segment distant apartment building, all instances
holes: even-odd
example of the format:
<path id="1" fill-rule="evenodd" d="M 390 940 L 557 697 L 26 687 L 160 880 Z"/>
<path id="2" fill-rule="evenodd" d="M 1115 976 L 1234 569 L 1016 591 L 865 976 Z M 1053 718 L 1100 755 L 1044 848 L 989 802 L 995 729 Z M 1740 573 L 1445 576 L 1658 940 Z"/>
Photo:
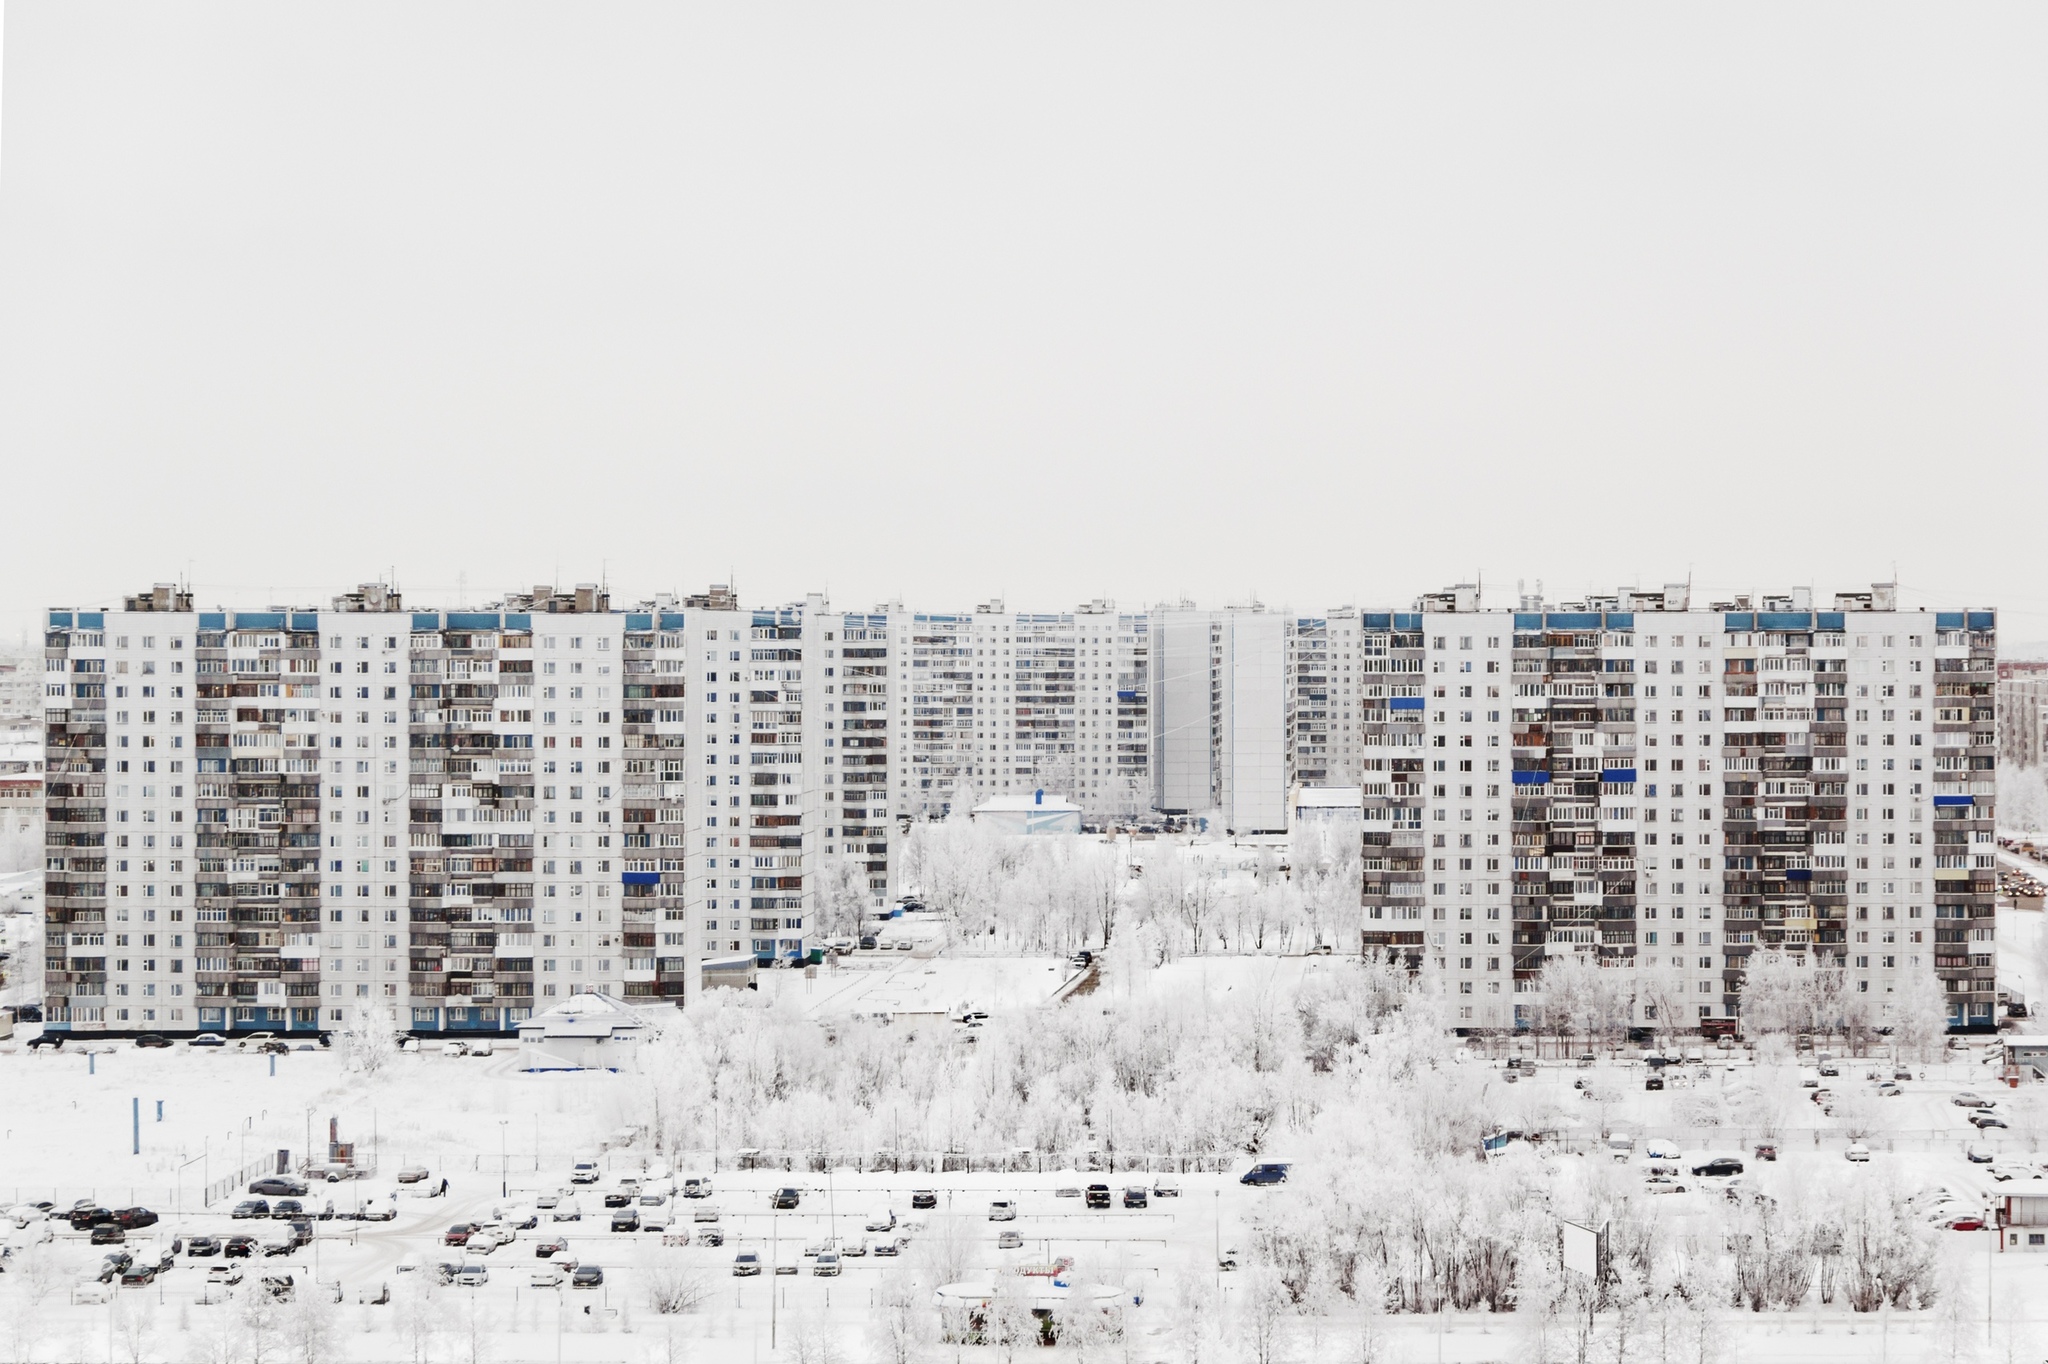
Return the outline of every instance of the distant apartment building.
<path id="1" fill-rule="evenodd" d="M 1225 830 L 1240 835 L 1283 832 L 1288 828 L 1289 790 L 1296 786 L 1339 785 L 1354 778 L 1361 757 L 1359 707 L 1361 629 L 1356 612 L 1297 618 L 1256 605 L 1210 610 L 1184 603 L 1152 612 L 1151 677 L 1153 804 L 1163 814 L 1219 817 Z"/>
<path id="2" fill-rule="evenodd" d="M 1091 602 L 1069 613 L 1009 612 L 999 600 L 962 613 L 908 612 L 896 604 L 886 608 L 899 695 L 895 718 L 896 790 L 898 813 L 918 817 L 943 816 L 962 795 L 1008 795 L 1042 788 L 1069 798 L 1095 823 L 1134 818 L 1150 805 L 1149 621 L 1143 613 L 1118 612 L 1109 601 Z"/>
<path id="3" fill-rule="evenodd" d="M 2048 751 L 2048 662 L 2002 661 L 1997 668 L 1996 701 L 2000 761 L 2016 767 L 2039 767 Z"/>
<path id="4" fill-rule="evenodd" d="M 1364 613 L 1364 943 L 1443 970 L 1461 1027 L 1532 1027 L 1545 963 L 1572 954 L 1670 979 L 1685 1023 L 1738 1014 L 1743 967 L 1761 949 L 1842 967 L 1850 989 L 1884 999 L 1913 971 L 1939 978 L 1954 1026 L 1989 1027 L 1995 1019 L 1993 818 L 1995 614 L 1987 610 L 1901 611 L 1889 585 L 1814 609 L 1804 593 L 1691 607 L 1684 586 L 1552 606 L 1531 598 L 1512 611 L 1479 609 L 1476 591 L 1429 595 L 1413 611 Z"/>

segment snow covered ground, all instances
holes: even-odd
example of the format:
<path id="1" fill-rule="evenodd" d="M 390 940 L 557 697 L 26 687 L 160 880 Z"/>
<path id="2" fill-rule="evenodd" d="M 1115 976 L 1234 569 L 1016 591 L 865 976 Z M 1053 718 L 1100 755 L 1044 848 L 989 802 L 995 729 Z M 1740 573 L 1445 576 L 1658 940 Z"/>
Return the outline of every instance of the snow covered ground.
<path id="1" fill-rule="evenodd" d="M 1193 1358 L 1192 1328 L 1226 1333 L 1231 1343 L 1202 1357 L 1243 1358 L 1255 1277 L 1218 1268 L 1219 1251 L 1248 1264 L 1257 1221 L 1287 1219 L 1321 1198 L 1340 1173 L 1303 1160 L 1283 1188 L 1247 1189 L 1230 1175 L 1171 1175 L 1176 1194 L 1123 1208 L 1125 1187 L 1157 1187 L 1157 1178 L 1083 1172 L 906 1174 L 734 1171 L 732 1152 L 682 1155 L 673 1174 L 712 1176 L 714 1197 L 669 1205 L 693 1243 L 673 1246 L 656 1232 L 613 1232 L 587 1192 L 580 1222 L 544 1222 L 485 1257 L 442 1247 L 445 1229 L 567 1187 L 573 1161 L 595 1155 L 607 1181 L 663 1162 L 629 1146 L 599 1153 L 602 1140 L 635 1114 L 633 1074 L 523 1074 L 513 1047 L 487 1059 L 403 1054 L 372 1080 L 344 1073 L 338 1051 L 262 1056 L 235 1049 L 34 1054 L 0 1047 L 0 1199 L 152 1207 L 164 1220 L 137 1241 L 272 1229 L 228 1216 L 240 1190 L 204 1202 L 204 1187 L 275 1152 L 324 1141 L 329 1116 L 380 1168 L 373 1180 L 316 1187 L 344 1216 L 318 1223 L 311 1247 L 248 1264 L 232 1291 L 206 1286 L 215 1258 L 184 1260 L 152 1285 L 120 1289 L 107 1304 L 89 1281 L 104 1252 L 68 1229 L 11 1257 L 1 1281 L 8 1358 L 175 1360 L 259 1356 L 253 1332 L 290 1333 L 303 1314 L 319 1314 L 329 1332 L 318 1359 L 767 1359 L 874 1358 L 890 1293 L 905 1293 L 925 1318 L 934 1275 L 979 1280 L 1006 1268 L 1071 1258 L 1074 1279 L 1118 1285 L 1141 1303 L 1128 1314 L 1131 1359 Z M 1821 1188 L 1946 1186 L 1965 1201 L 2006 1190 L 1961 1156 L 1974 1134 L 1949 1098 L 1966 1087 L 1990 1092 L 1990 1067 L 1964 1058 L 1931 1067 L 1886 1106 L 1870 1164 L 1844 1162 L 1842 1131 L 1805 1098 L 1795 1071 L 1715 1056 L 1660 1092 L 1644 1090 L 1642 1065 L 1549 1063 L 1500 1094 L 1502 1104 L 1604 1112 L 1607 1127 L 1680 1142 L 1680 1165 L 1731 1146 L 1725 1134 L 1697 1144 L 1681 1121 L 1707 1095 L 1735 1110 L 1759 1084 L 1781 1086 L 1786 1134 L 1778 1163 L 1749 1162 L 1748 1184 L 1789 1201 Z M 2048 1254 L 1989 1256 L 1989 1233 L 1948 1233 L 1974 1316 L 1960 1324 L 1935 1311 L 1855 1317 L 1838 1305 L 1810 1313 L 1722 1314 L 1728 1359 L 1926 1358 L 1990 1316 L 1995 1344 L 2023 1317 L 2048 1318 Z M 1523 1360 L 1535 1346 L 1513 1314 L 1459 1313 L 1371 1321 L 1344 1313 L 1287 1320 L 1288 1359 L 1357 1358 L 1359 1330 L 1382 1334 L 1386 1359 Z M 1333 969 L 1323 958 L 1176 963 L 1152 983 L 1187 999 L 1285 984 L 1275 977 Z M 1641 1175 L 1600 1153 L 1560 1155 L 1518 1145 L 1496 1163 L 1504 1179 L 1522 1165 L 1560 1186 Z M 871 1241 L 867 1220 L 884 1206 L 906 1226 L 905 1255 L 849 1257 L 836 1279 L 816 1276 L 806 1245 Z M 392 1194 L 397 1170 L 423 1164 L 445 1197 L 399 1197 L 393 1222 L 347 1221 L 360 1196 Z M 1674 1229 L 1709 1225 L 1725 1182 L 1680 1175 L 1688 1190 L 1655 1201 Z M 263 1272 L 326 1285 L 316 1305 L 249 1315 Z M 435 1286 L 430 1270 L 401 1270 L 408 1256 L 484 1263 L 489 1281 L 477 1287 Z M 604 1268 L 603 1285 L 574 1290 L 534 1245 L 559 1234 L 580 1263 Z M 649 1295 L 680 1271 L 700 1276 L 701 1302 L 684 1316 L 658 1316 Z M 2011 1157 L 2037 1161 L 2038 1131 L 2018 1125 L 1987 1140 Z M 733 1257 L 743 1249 L 800 1272 L 734 1278 Z M 1059 1192 L 1100 1181 L 1114 1189 L 1117 1206 L 1098 1212 Z M 1867 1061 L 1848 1064 L 1836 1090 L 1869 1089 Z M 797 1209 L 771 1210 L 772 1190 L 798 1187 Z M 1015 1221 L 990 1221 L 994 1200 L 1015 1202 Z M 869 992 L 919 964 L 876 970 Z M 936 1191 L 936 1209 L 912 1211 L 917 1189 Z M 716 1223 L 680 1220 L 715 1207 Z M 700 1244 L 713 1225 L 725 1244 Z M 998 1248 L 1005 1229 L 1022 1244 Z"/>

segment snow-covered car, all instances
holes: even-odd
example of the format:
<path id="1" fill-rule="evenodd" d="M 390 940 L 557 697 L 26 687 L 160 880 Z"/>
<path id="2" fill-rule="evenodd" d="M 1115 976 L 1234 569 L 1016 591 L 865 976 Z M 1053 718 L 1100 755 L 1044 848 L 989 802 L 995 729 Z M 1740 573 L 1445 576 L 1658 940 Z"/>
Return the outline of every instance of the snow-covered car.
<path id="1" fill-rule="evenodd" d="M 1870 1149 L 1862 1143 L 1851 1143 L 1845 1150 L 1845 1159 L 1852 1162 L 1868 1162 L 1871 1157 Z"/>
<path id="2" fill-rule="evenodd" d="M 1668 1176 L 1653 1176 L 1645 1181 L 1646 1192 L 1650 1194 L 1666 1194 L 1683 1193 L 1687 1190 L 1685 1185 Z"/>
<path id="3" fill-rule="evenodd" d="M 1972 1143 L 1965 1148 L 1966 1159 L 1975 1164 L 1992 1164 L 1994 1156 L 1990 1149 L 1980 1144 Z"/>
<path id="4" fill-rule="evenodd" d="M 989 1220 L 994 1221 L 1013 1221 L 1017 1216 L 1017 1208 L 1015 1202 L 1010 1200 L 997 1200 L 990 1203 Z"/>

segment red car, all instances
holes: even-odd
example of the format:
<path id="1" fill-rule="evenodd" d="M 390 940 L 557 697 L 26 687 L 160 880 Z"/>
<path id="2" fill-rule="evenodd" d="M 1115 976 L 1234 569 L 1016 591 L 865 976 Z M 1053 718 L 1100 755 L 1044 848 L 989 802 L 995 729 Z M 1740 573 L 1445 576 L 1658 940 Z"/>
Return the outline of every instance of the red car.
<path id="1" fill-rule="evenodd" d="M 464 1223 L 458 1223 L 450 1227 L 444 1237 L 444 1245 L 453 1246 L 465 1246 L 475 1228 L 474 1224 Z"/>
<path id="2" fill-rule="evenodd" d="M 1959 1231 L 1979 1231 L 1984 1229 L 1985 1224 L 1981 1217 L 1975 1216 L 1960 1216 L 1947 1223 L 1949 1229 Z"/>

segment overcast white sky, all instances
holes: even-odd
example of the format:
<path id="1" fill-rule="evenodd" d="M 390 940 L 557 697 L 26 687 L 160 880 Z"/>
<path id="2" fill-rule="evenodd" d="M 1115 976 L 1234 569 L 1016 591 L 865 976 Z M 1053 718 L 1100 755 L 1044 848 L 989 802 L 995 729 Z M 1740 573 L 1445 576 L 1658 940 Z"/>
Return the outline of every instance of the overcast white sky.
<path id="1" fill-rule="evenodd" d="M 2028 5 L 1007 5 L 117 4 L 8 0 L 0 102 L 0 630 L 12 642 L 46 604 L 89 604 L 184 574 L 207 602 L 311 602 L 389 567 L 420 605 L 602 575 L 625 597 L 736 577 L 754 603 L 826 588 L 837 602 L 1057 607 L 1087 597 L 1398 603 L 1457 579 L 1543 579 L 1552 597 L 1691 576 L 1703 591 L 1854 586 L 1899 573 L 1911 604 L 1999 604 L 2008 640 L 2047 639 L 2048 7 Z"/>

